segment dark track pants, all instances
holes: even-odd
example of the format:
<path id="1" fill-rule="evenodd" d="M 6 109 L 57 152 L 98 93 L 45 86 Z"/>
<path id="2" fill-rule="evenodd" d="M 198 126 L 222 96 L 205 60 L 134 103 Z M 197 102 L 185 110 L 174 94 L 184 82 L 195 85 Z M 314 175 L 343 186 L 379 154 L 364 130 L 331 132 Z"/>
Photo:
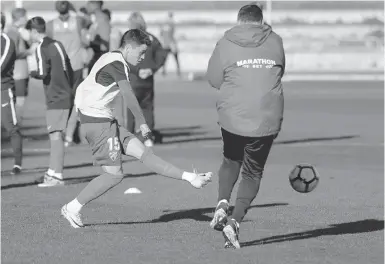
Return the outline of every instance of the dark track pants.
<path id="1" fill-rule="evenodd" d="M 250 205 L 258 193 L 265 165 L 266 162 L 276 135 L 274 135 L 263 137 L 245 137 L 234 134 L 222 129 L 223 148 L 223 161 L 218 173 L 219 179 L 218 201 L 225 199 L 229 202 L 234 185 L 237 181 L 242 167 L 242 176 L 237 193 L 236 201 L 233 213 L 231 217 L 235 219 L 238 223 L 244 218 Z"/>
<path id="2" fill-rule="evenodd" d="M 20 131 L 16 114 L 15 103 L 16 99 L 12 90 L 8 89 L 9 90 L 1 90 L 1 124 L 6 130 L 9 134 L 11 138 L 11 143 L 14 153 L 15 161 L 15 165 L 22 166 L 22 137 Z"/>

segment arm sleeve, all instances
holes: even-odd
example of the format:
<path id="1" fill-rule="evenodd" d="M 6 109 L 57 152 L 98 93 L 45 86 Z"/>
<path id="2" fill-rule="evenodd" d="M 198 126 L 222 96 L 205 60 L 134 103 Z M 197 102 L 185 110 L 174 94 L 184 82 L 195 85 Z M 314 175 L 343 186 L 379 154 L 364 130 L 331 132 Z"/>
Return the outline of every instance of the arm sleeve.
<path id="1" fill-rule="evenodd" d="M 128 68 L 121 62 L 116 61 L 116 62 L 110 64 L 113 70 L 111 72 L 115 82 L 117 83 L 123 96 L 126 107 L 130 109 L 135 118 L 136 122 L 141 125 L 146 123 L 143 113 L 136 97 L 129 82 L 128 73 Z"/>
<path id="2" fill-rule="evenodd" d="M 167 57 L 167 53 L 163 48 L 161 44 L 158 40 L 154 38 L 153 45 L 152 50 L 153 48 L 153 55 L 152 53 L 153 59 L 153 63 L 154 63 L 151 68 L 153 72 L 153 73 L 157 72 L 164 64 Z"/>
<path id="3" fill-rule="evenodd" d="M 71 63 L 71 62 L 68 55 L 65 50 L 64 46 L 59 42 L 56 43 L 60 46 L 61 52 L 59 50 L 59 53 L 63 53 L 58 55 L 62 56 L 62 55 L 64 56 L 64 60 L 67 76 L 69 82 L 72 88 L 74 83 L 73 69 Z"/>
<path id="4" fill-rule="evenodd" d="M 45 54 L 44 49 L 43 50 L 41 43 L 36 49 L 37 70 L 38 71 L 35 71 L 31 72 L 31 76 L 37 79 L 44 79 L 49 75 L 50 71 L 50 62 L 51 64 L 49 57 Z"/>
<path id="5" fill-rule="evenodd" d="M 285 50 L 284 49 L 283 42 L 282 38 L 279 37 L 279 50 L 281 58 L 282 68 L 282 72 L 281 76 L 282 78 L 285 72 L 286 64 Z"/>
<path id="6" fill-rule="evenodd" d="M 87 19 L 86 21 L 86 18 L 79 16 L 77 16 L 77 20 L 78 30 L 79 35 L 82 42 L 85 46 L 89 45 L 89 40 L 84 36 L 87 35 L 82 32 L 86 31 L 89 26 L 89 23 Z"/>
<path id="7" fill-rule="evenodd" d="M 5 71 L 9 70 L 10 66 L 11 65 L 15 63 L 16 57 L 16 50 L 14 42 L 7 36 L 2 36 L 1 39 L 1 57 L 0 59 L 1 73 L 3 76 L 3 71 Z"/>
<path id="8" fill-rule="evenodd" d="M 134 116 L 136 121 L 139 125 L 146 124 L 146 122 L 141 108 L 134 93 L 130 84 L 128 80 L 122 80 L 118 82 L 118 85 L 120 89 L 124 99 L 125 105 L 126 103 L 127 108 L 129 108 Z"/>
<path id="9" fill-rule="evenodd" d="M 213 87 L 217 89 L 220 89 L 220 87 L 223 82 L 223 77 L 224 77 L 222 64 L 221 61 L 219 47 L 218 42 L 209 60 L 207 72 L 207 77 L 209 84 Z"/>

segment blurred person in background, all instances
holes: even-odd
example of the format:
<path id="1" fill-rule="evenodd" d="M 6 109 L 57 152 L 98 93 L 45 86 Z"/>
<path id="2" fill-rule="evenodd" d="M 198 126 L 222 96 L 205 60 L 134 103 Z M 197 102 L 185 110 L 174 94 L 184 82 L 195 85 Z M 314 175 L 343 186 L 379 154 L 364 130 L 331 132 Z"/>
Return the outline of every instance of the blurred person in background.
<path id="1" fill-rule="evenodd" d="M 70 11 L 76 11 L 72 4 L 68 1 L 56 1 L 55 8 L 59 15 L 58 17 L 48 22 L 46 26 L 46 32 L 49 37 L 62 43 L 63 46 L 69 57 L 73 72 L 72 80 L 73 86 L 73 99 L 74 97 L 78 86 L 83 80 L 83 70 L 85 62 L 85 55 L 86 51 L 85 46 L 87 42 L 82 36 L 82 30 L 87 28 L 89 25 L 87 20 L 80 16 L 70 14 Z M 69 118 L 65 135 L 65 146 L 68 146 L 73 143 L 80 144 L 79 127 L 80 123 L 78 120 L 78 116 L 74 108 Z"/>
<path id="2" fill-rule="evenodd" d="M 14 90 L 15 90 L 15 83 L 13 77 L 13 72 L 17 55 L 16 52 L 16 47 L 14 42 L 4 31 L 6 20 L 4 14 L 1 12 L 1 55 L 0 59 L 1 73 L 1 124 L 9 134 L 11 139 L 11 143 L 15 160 L 14 166 L 11 173 L 13 174 L 17 174 L 21 173 L 22 165 L 22 137 L 20 131 L 16 114 Z"/>
<path id="3" fill-rule="evenodd" d="M 93 50 L 90 46 L 91 37 L 90 30 L 92 24 L 92 20 L 91 16 L 88 12 L 86 7 L 81 7 L 77 13 L 79 17 L 81 17 L 86 21 L 87 27 L 82 29 L 81 31 L 82 39 L 85 41 L 86 45 L 86 51 L 84 60 L 83 77 L 85 79 L 88 74 L 89 70 L 88 69 L 89 62 L 90 62 L 94 54 Z"/>
<path id="4" fill-rule="evenodd" d="M 120 31 L 117 27 L 112 26 L 111 21 L 111 11 L 108 9 L 103 9 L 103 12 L 108 16 L 111 28 L 110 39 L 110 45 L 109 49 L 110 51 L 117 50 L 120 46 L 120 42 L 122 37 L 122 33 Z"/>
<path id="5" fill-rule="evenodd" d="M 16 105 L 16 109 L 19 121 L 20 121 L 23 115 L 23 107 L 25 103 L 25 99 L 28 95 L 29 73 L 27 59 L 27 57 L 34 52 L 29 49 L 30 47 L 26 40 L 29 38 L 25 31 L 24 27 L 27 21 L 27 13 L 26 9 L 22 8 L 16 8 L 12 10 L 12 24 L 8 27 L 7 31 L 7 35 L 12 39 L 15 44 L 16 50 L 16 58 L 14 70 L 13 75 L 15 86 Z"/>
<path id="6" fill-rule="evenodd" d="M 167 53 L 162 47 L 158 39 L 154 36 L 146 31 L 147 27 L 146 23 L 140 12 L 133 12 L 128 19 L 129 29 L 139 29 L 147 33 L 150 37 L 151 43 L 146 52 L 145 57 L 138 65 L 134 66 L 130 65 L 131 71 L 129 74 L 130 83 L 142 110 L 147 123 L 150 129 L 153 133 L 154 137 L 144 142 L 146 146 L 152 146 L 154 142 L 157 143 L 162 143 L 162 137 L 160 133 L 154 129 L 155 124 L 154 107 L 154 74 L 163 66 L 166 59 Z M 135 120 L 133 114 L 128 109 L 127 114 L 127 129 L 131 132 L 135 132 Z"/>
<path id="7" fill-rule="evenodd" d="M 172 12 L 168 12 L 168 18 L 165 23 L 164 22 L 161 26 L 160 34 L 161 40 L 163 47 L 168 53 L 172 53 L 173 56 L 175 60 L 177 68 L 177 73 L 179 77 L 181 76 L 180 63 L 179 64 L 177 41 L 176 43 L 175 34 L 175 23 Z M 164 65 L 162 71 L 163 75 L 166 75 L 166 65 Z"/>
<path id="8" fill-rule="evenodd" d="M 102 10 L 104 2 L 102 1 L 87 1 L 87 13 L 91 16 L 92 24 L 89 30 L 90 47 L 92 48 L 93 52 L 93 56 L 88 66 L 89 72 L 91 71 L 92 67 L 99 58 L 105 53 L 109 51 L 110 39 L 111 31 L 110 20 L 108 16 Z"/>

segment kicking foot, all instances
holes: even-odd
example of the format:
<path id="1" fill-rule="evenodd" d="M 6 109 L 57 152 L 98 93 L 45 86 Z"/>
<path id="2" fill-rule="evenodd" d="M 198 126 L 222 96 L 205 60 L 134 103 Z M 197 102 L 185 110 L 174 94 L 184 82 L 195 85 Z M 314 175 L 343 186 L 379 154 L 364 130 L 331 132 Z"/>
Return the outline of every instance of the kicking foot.
<path id="1" fill-rule="evenodd" d="M 231 248 L 240 249 L 239 236 L 239 224 L 233 219 L 229 219 L 227 224 L 226 225 L 223 229 L 223 235 L 225 239 L 225 248 Z"/>
<path id="2" fill-rule="evenodd" d="M 80 213 L 76 213 L 72 212 L 67 209 L 67 204 L 63 206 L 61 210 L 61 215 L 68 220 L 72 227 L 75 228 L 79 228 L 84 227 L 84 225 L 81 219 L 81 215 Z"/>
<path id="3" fill-rule="evenodd" d="M 21 168 L 22 170 L 21 166 L 17 165 L 14 165 L 14 166 L 11 172 L 12 175 L 17 175 L 21 173 Z"/>
<path id="4" fill-rule="evenodd" d="M 147 147 L 153 147 L 154 146 L 154 142 L 150 139 L 146 139 L 144 142 L 144 145 Z"/>
<path id="5" fill-rule="evenodd" d="M 206 173 L 202 173 L 198 174 L 198 173 L 191 174 L 195 176 L 193 179 L 189 180 L 190 184 L 194 187 L 200 189 L 207 185 L 210 181 L 211 183 L 212 172 L 208 172 Z"/>
<path id="6" fill-rule="evenodd" d="M 227 200 L 220 200 L 215 210 L 215 212 L 212 220 L 210 224 L 210 227 L 218 231 L 222 231 L 225 226 L 227 222 L 227 215 L 229 207 L 229 204 Z"/>
<path id="7" fill-rule="evenodd" d="M 52 176 L 47 173 L 45 173 L 43 182 L 39 184 L 38 183 L 38 187 L 51 187 L 64 185 L 64 180 L 56 177 L 54 176 Z"/>

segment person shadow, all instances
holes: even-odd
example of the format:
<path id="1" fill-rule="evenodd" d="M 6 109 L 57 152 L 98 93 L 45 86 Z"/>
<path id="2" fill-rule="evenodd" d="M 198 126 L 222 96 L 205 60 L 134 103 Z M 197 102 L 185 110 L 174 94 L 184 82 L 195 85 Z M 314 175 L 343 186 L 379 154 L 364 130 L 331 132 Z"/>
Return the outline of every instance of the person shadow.
<path id="1" fill-rule="evenodd" d="M 342 235 L 349 234 L 365 233 L 370 232 L 379 231 L 384 229 L 384 220 L 370 219 L 365 219 L 365 220 L 343 223 L 336 224 L 332 224 L 327 227 L 301 232 L 291 233 L 282 235 L 278 235 L 241 243 L 241 247 L 245 247 L 278 243 L 306 239 L 319 237 L 324 236 Z"/>
<path id="2" fill-rule="evenodd" d="M 165 213 L 169 212 L 171 213 L 165 214 L 163 215 L 158 218 L 151 221 L 152 223 L 167 222 L 183 219 L 191 219 L 196 221 L 205 222 L 209 222 L 212 220 L 212 216 L 208 216 L 207 214 L 214 213 L 215 209 L 214 207 L 206 207 L 208 208 L 203 208 L 183 210 L 174 211 L 168 210 L 164 210 Z M 270 203 L 268 204 L 252 205 L 248 210 L 255 208 L 272 207 L 281 206 L 285 206 L 289 204 L 287 203 Z M 231 214 L 235 206 L 231 206 L 229 209 L 228 215 L 232 215 Z"/>
<path id="3" fill-rule="evenodd" d="M 140 224 L 161 223 L 165 223 L 178 220 L 187 219 L 191 219 L 200 222 L 210 222 L 213 217 L 206 214 L 211 214 L 215 212 L 215 207 L 207 207 L 205 208 L 201 208 L 181 210 L 164 210 L 163 213 L 166 213 L 157 218 L 148 221 L 134 222 L 117 222 L 97 223 L 87 224 L 84 226 L 91 226 L 114 225 L 119 225 Z M 249 210 L 255 208 L 273 207 L 280 206 L 285 206 L 289 203 L 270 203 L 268 204 L 264 204 L 254 205 L 249 208 Z M 234 207 L 232 205 L 229 209 L 229 213 L 230 215 Z"/>

